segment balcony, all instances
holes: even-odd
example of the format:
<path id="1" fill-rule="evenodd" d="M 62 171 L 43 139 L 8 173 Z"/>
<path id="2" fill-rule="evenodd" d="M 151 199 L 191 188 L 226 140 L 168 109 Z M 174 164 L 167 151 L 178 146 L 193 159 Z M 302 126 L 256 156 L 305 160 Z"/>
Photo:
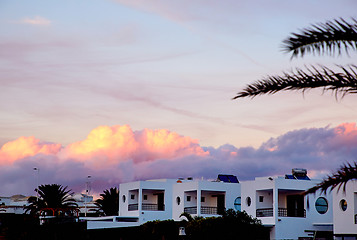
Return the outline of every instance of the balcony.
<path id="1" fill-rule="evenodd" d="M 165 205 L 154 204 L 150 204 L 147 203 L 143 204 L 142 205 L 142 210 L 145 211 L 165 211 Z M 138 204 L 129 204 L 128 207 L 128 211 L 134 211 L 138 210 Z"/>
<path id="2" fill-rule="evenodd" d="M 193 214 L 197 214 L 197 207 L 185 207 L 184 210 L 185 213 Z"/>
<path id="3" fill-rule="evenodd" d="M 165 209 L 165 205 L 154 204 L 144 203 L 142 205 L 142 210 L 145 211 L 164 211 Z"/>
<path id="4" fill-rule="evenodd" d="M 305 218 L 306 216 L 306 210 L 304 209 L 295 209 L 279 208 L 278 211 L 278 216 L 281 217 L 301 217 Z M 272 217 L 273 215 L 273 208 L 265 208 L 261 209 L 257 209 L 256 212 L 256 216 L 259 217 Z"/>
<path id="5" fill-rule="evenodd" d="M 213 207 L 201 206 L 201 214 L 216 215 L 221 215 L 223 213 L 224 209 L 221 210 L 216 207 Z M 185 207 L 184 210 L 185 213 L 193 214 L 197 214 L 197 207 Z"/>
<path id="6" fill-rule="evenodd" d="M 138 210 L 138 204 L 129 204 L 128 207 L 128 211 L 134 211 Z"/>

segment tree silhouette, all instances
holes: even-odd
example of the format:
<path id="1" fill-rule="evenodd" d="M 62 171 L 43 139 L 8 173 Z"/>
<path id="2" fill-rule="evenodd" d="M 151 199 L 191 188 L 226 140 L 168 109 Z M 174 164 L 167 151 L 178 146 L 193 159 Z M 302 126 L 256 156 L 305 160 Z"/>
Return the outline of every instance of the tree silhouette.
<path id="1" fill-rule="evenodd" d="M 118 215 L 119 207 L 119 192 L 117 188 L 115 187 L 113 188 L 112 188 L 104 190 L 102 194 L 100 194 L 100 199 L 98 199 L 95 201 L 95 205 L 99 207 L 102 212 L 107 216 L 114 216 Z"/>
<path id="2" fill-rule="evenodd" d="M 339 73 L 325 66 L 314 67 L 316 66 L 307 67 L 306 70 L 298 69 L 290 73 L 285 72 L 281 75 L 275 76 L 270 76 L 247 86 L 232 99 L 236 99 L 246 97 L 252 97 L 265 94 L 274 94 L 281 91 L 294 90 L 303 92 L 309 89 L 322 88 L 323 92 L 328 91 L 332 91 L 337 98 L 340 93 L 342 97 L 346 94 L 357 93 L 357 65 L 350 65 L 348 66 L 337 66 Z M 324 23 L 316 24 L 302 30 L 298 33 L 292 33 L 292 35 L 283 41 L 283 51 L 292 53 L 291 59 L 299 56 L 303 57 L 307 53 L 317 54 L 340 55 L 343 50 L 347 53 L 351 50 L 357 51 L 357 22 L 353 17 L 349 23 L 342 18 Z M 357 179 L 357 163 L 352 164 L 345 164 L 335 173 L 325 178 L 322 182 L 306 191 L 306 194 L 310 193 L 314 193 L 319 190 L 326 193 L 328 189 L 332 190 L 338 186 L 338 191 L 342 185 L 344 191 L 346 184 L 349 180 Z"/>
<path id="3" fill-rule="evenodd" d="M 38 193 L 39 197 L 30 197 L 28 200 L 29 205 L 24 207 L 25 213 L 29 212 L 32 214 L 36 214 L 40 211 L 44 209 L 49 209 L 49 208 L 53 209 L 53 213 L 55 214 L 59 211 L 61 211 L 64 209 L 75 210 L 78 206 L 74 199 L 71 196 L 72 193 L 71 190 L 67 190 L 67 185 L 66 187 L 56 184 L 48 184 L 44 185 L 41 185 L 34 190 Z"/>

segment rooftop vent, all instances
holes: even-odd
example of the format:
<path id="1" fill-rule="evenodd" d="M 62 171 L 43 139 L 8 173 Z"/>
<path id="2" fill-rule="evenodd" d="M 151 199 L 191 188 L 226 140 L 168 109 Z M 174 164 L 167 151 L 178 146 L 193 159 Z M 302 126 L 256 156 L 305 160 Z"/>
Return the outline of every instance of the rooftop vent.
<path id="1" fill-rule="evenodd" d="M 239 183 L 239 182 L 236 176 L 232 175 L 228 175 L 220 174 L 218 175 L 218 179 L 216 180 L 229 183 Z"/>

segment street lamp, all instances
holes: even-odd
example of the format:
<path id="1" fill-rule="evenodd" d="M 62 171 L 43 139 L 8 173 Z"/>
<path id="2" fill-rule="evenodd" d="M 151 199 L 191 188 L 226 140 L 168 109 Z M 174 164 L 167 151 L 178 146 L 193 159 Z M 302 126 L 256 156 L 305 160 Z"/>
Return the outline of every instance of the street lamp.
<path id="1" fill-rule="evenodd" d="M 36 181 L 37 188 L 36 195 L 37 203 L 38 201 L 38 195 L 39 181 L 39 175 L 40 169 L 36 167 L 34 167 L 33 170 L 37 172 Z"/>
<path id="2" fill-rule="evenodd" d="M 90 180 L 91 176 L 87 176 L 86 187 L 85 197 L 84 195 L 85 199 L 85 217 L 87 217 L 87 198 L 89 194 L 90 190 Z"/>

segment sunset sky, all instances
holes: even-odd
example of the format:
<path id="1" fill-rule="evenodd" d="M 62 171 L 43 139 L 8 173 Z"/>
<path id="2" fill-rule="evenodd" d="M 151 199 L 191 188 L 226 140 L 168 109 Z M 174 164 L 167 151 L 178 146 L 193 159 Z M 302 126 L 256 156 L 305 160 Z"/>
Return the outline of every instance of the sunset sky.
<path id="1" fill-rule="evenodd" d="M 41 184 L 56 183 L 67 185 L 75 191 L 83 191 L 87 175 L 92 175 L 93 192 L 98 192 L 123 182 L 153 178 L 200 177 L 213 180 L 220 173 L 235 174 L 241 180 L 288 173 L 295 167 L 307 168 L 310 176 L 322 177 L 334 170 L 343 163 L 356 160 L 357 146 L 357 95 L 350 95 L 336 100 L 335 96 L 318 90 L 301 93 L 289 92 L 249 99 L 230 100 L 246 85 L 269 75 L 276 75 L 294 68 L 320 64 L 333 68 L 338 64 L 357 64 L 357 52 L 336 56 L 307 56 L 293 59 L 281 50 L 282 41 L 291 33 L 313 24 L 342 17 L 346 19 L 356 18 L 357 1 L 353 0 L 250 1 L 232 0 L 33 0 L 1 0 L 0 5 L 0 81 L 1 85 L 0 104 L 0 197 L 15 194 L 32 194 L 36 183 L 35 166 L 40 169 L 39 180 Z"/>

